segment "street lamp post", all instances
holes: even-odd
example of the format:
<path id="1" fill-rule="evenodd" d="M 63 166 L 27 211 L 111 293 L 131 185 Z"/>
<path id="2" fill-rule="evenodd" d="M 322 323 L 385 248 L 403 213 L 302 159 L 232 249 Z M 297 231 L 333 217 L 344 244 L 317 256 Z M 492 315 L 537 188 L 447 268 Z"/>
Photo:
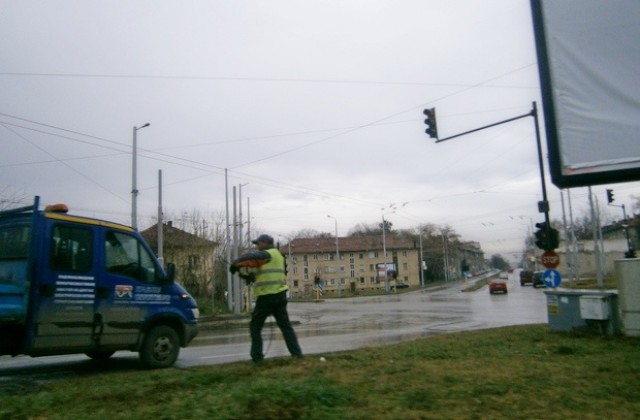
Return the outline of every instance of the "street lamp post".
<path id="1" fill-rule="evenodd" d="M 336 259 L 338 262 L 340 258 L 339 253 L 339 247 L 338 230 L 337 219 L 334 217 L 330 215 L 327 215 L 328 218 L 330 218 L 334 219 L 335 229 L 335 233 L 336 253 Z"/>
<path id="2" fill-rule="evenodd" d="M 395 210 L 390 212 L 382 214 L 382 222 L 383 244 L 383 249 L 384 267 L 385 271 L 384 275 L 385 281 L 385 291 L 389 291 L 388 267 L 387 261 L 386 242 L 386 222 L 384 217 L 385 215 L 395 213 Z"/>
<path id="3" fill-rule="evenodd" d="M 340 263 L 339 246 L 338 231 L 337 218 L 334 217 L 330 215 L 327 215 L 328 218 L 330 218 L 334 219 L 335 229 L 335 234 L 336 256 L 336 277 L 338 282 L 340 282 L 339 276 L 340 274 Z M 339 288 L 337 284 L 335 288 Z"/>
<path id="4" fill-rule="evenodd" d="M 133 127 L 133 136 L 132 159 L 132 201 L 131 224 L 133 228 L 137 230 L 137 197 L 138 193 L 137 184 L 137 131 L 143 128 L 150 126 L 150 123 L 147 123 L 139 127 Z"/>

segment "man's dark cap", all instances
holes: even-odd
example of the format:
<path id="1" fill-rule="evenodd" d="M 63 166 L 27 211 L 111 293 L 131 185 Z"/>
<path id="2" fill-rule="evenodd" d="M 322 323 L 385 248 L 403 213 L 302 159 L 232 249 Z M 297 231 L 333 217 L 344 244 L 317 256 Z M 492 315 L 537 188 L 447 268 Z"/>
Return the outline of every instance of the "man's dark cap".
<path id="1" fill-rule="evenodd" d="M 263 242 L 273 245 L 274 241 L 273 237 L 270 237 L 272 236 L 266 234 L 262 234 L 256 239 L 252 241 L 253 244 L 257 244 L 259 242 Z"/>

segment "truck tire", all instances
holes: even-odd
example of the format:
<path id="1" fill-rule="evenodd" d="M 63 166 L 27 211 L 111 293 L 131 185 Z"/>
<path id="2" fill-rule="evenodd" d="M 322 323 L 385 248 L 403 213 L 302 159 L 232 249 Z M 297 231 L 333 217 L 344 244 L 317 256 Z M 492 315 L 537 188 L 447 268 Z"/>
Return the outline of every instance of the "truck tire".
<path id="1" fill-rule="evenodd" d="M 106 360 L 110 358 L 115 352 L 116 351 L 105 351 L 95 350 L 93 351 L 89 351 L 85 353 L 87 356 L 94 360 L 99 361 Z"/>
<path id="2" fill-rule="evenodd" d="M 140 359 L 143 365 L 148 368 L 164 368 L 172 366 L 178 357 L 180 350 L 179 336 L 174 329 L 168 326 L 160 325 L 149 330 L 145 336 L 143 344 L 139 352 Z"/>

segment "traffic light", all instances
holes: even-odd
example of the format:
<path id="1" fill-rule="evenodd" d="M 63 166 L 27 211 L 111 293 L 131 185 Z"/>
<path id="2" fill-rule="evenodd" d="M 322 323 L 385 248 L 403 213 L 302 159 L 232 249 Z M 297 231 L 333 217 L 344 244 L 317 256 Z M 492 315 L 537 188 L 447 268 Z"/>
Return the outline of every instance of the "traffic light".
<path id="1" fill-rule="evenodd" d="M 610 204 L 614 201 L 614 197 L 613 190 L 611 189 L 606 189 L 607 197 L 608 204 Z"/>
<path id="2" fill-rule="evenodd" d="M 423 113 L 427 117 L 424 121 L 428 128 L 424 131 L 432 138 L 438 138 L 437 126 L 436 117 L 436 112 L 435 107 L 428 109 L 424 109 Z"/>
<path id="3" fill-rule="evenodd" d="M 559 247 L 559 234 L 558 230 L 557 230 L 552 227 L 549 230 L 549 237 L 547 243 L 548 249 L 546 250 L 553 250 Z"/>
<path id="4" fill-rule="evenodd" d="M 535 225 L 538 229 L 535 233 L 535 245 L 539 248 L 543 250 L 548 251 L 558 248 L 559 244 L 559 234 L 558 230 L 551 227 L 547 227 L 546 221 L 541 223 L 536 223 Z"/>
<path id="5" fill-rule="evenodd" d="M 538 229 L 535 233 L 535 244 L 539 249 L 547 250 L 548 246 L 547 227 L 545 221 L 541 223 L 536 223 L 535 225 Z"/>

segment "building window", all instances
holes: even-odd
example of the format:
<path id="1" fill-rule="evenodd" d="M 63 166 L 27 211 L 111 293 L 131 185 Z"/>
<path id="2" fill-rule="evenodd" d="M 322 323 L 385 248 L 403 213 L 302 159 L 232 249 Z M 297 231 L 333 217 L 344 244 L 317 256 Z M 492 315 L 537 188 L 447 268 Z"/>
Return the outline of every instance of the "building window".
<path id="1" fill-rule="evenodd" d="M 194 269 L 198 268 L 199 264 L 199 256 L 197 255 L 189 255 L 188 258 L 188 268 L 190 269 Z"/>
<path id="2" fill-rule="evenodd" d="M 364 259 L 364 254 L 363 253 L 359 253 L 359 259 Z"/>
<path id="3" fill-rule="evenodd" d="M 376 251 L 370 251 L 369 254 L 369 259 L 373 259 L 378 257 L 378 252 Z"/>

